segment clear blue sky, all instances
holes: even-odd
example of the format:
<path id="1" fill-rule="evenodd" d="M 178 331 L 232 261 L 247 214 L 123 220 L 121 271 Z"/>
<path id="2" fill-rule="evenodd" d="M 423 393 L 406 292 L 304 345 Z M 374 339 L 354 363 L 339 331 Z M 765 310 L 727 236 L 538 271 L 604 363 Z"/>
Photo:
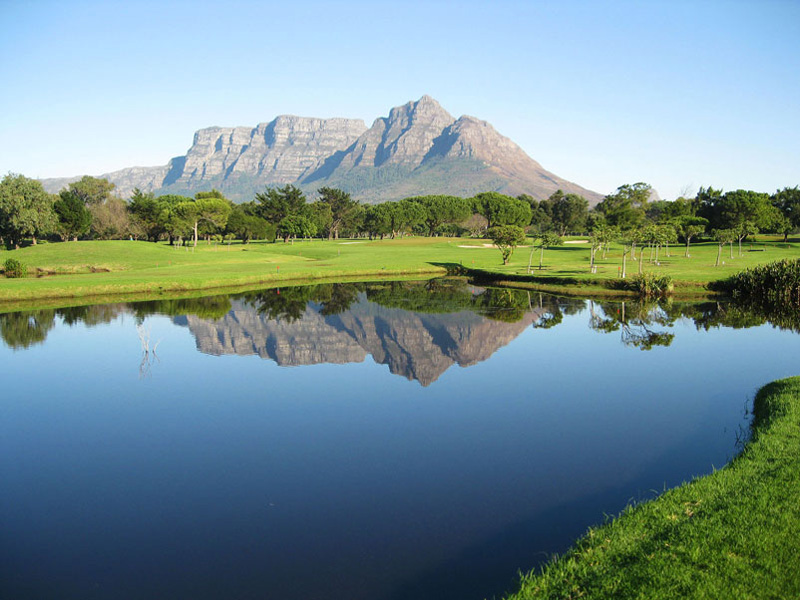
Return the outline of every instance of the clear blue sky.
<path id="1" fill-rule="evenodd" d="M 37 177 L 97 174 L 129 166 L 159 165 L 188 150 L 194 130 L 211 125 L 255 125 L 281 115 L 364 118 L 368 125 L 391 108 L 429 93 L 454 115 L 468 114 L 487 120 L 550 171 L 598 192 L 609 193 L 624 182 L 648 181 L 667 199 L 701 186 L 768 191 L 800 183 L 800 2 L 789 0 L 734 1 L 540 2 L 533 1 L 277 2 L 113 2 L 0 0 L 0 169 Z"/>

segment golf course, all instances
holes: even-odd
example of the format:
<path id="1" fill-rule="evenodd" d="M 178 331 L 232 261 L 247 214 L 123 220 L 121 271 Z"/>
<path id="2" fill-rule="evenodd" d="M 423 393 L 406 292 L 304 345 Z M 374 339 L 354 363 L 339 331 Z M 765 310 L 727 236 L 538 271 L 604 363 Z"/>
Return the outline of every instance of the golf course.
<path id="1" fill-rule="evenodd" d="M 0 302 L 7 307 L 14 303 L 60 299 L 90 303 L 107 296 L 149 296 L 251 287 L 271 287 L 323 280 L 435 276 L 457 269 L 489 276 L 498 282 L 514 279 L 514 285 L 582 294 L 620 294 L 615 288 L 621 277 L 623 247 L 615 244 L 595 253 L 595 273 L 590 270 L 590 250 L 587 238 L 567 238 L 563 245 L 546 248 L 522 245 L 516 248 L 507 265 L 502 264 L 501 252 L 487 240 L 471 238 L 407 237 L 379 240 L 354 239 L 314 241 L 199 244 L 195 247 L 127 240 L 42 243 L 0 253 L 0 265 L 11 257 L 26 266 L 27 277 L 0 279 Z M 685 246 L 661 247 L 657 262 L 650 248 L 637 249 L 636 261 L 627 253 L 627 279 L 642 271 L 672 278 L 676 295 L 706 295 L 711 282 L 722 280 L 746 268 L 783 259 L 800 258 L 800 239 L 790 238 L 786 244 L 781 236 L 760 236 L 740 249 L 736 243 L 721 249 L 721 265 L 715 266 L 720 249 L 715 242 L 693 243 L 688 258 Z"/>

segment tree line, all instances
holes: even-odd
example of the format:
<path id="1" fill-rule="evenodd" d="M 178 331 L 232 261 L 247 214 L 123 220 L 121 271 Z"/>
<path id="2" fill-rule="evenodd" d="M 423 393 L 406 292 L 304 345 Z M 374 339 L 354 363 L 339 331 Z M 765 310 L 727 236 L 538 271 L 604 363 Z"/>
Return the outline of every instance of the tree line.
<path id="1" fill-rule="evenodd" d="M 216 190 L 198 192 L 192 197 L 171 194 L 159 196 L 136 189 L 127 201 L 116 195 L 114 183 L 88 176 L 65 187 L 57 194 L 48 194 L 38 181 L 12 173 L 0 180 L 0 238 L 8 248 L 18 248 L 25 239 L 35 244 L 41 238 L 68 240 L 105 239 L 168 240 L 172 245 L 238 239 L 246 243 L 254 239 L 293 241 L 298 238 L 366 237 L 373 240 L 408 235 L 490 237 L 502 250 L 505 263 L 516 245 L 524 242 L 526 233 L 538 240 L 541 248 L 556 245 L 564 235 L 590 235 L 592 258 L 612 241 L 622 242 L 625 252 L 635 259 L 637 250 L 684 242 L 688 256 L 691 241 L 706 235 L 721 244 L 741 242 L 756 232 L 789 234 L 800 229 L 800 189 L 787 187 L 772 194 L 744 190 L 726 191 L 702 187 L 694 197 L 651 201 L 651 187 L 646 183 L 624 184 L 590 210 L 586 198 L 560 190 L 540 201 L 526 194 L 513 197 L 490 191 L 468 198 L 446 195 L 428 195 L 365 206 L 340 188 L 320 187 L 312 201 L 296 186 L 267 187 L 250 201 L 236 205 Z"/>

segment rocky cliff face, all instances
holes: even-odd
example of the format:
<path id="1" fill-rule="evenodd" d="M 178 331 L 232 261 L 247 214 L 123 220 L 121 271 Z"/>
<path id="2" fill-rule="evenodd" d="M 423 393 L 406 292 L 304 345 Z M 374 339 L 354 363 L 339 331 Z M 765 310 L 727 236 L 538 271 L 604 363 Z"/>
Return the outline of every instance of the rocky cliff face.
<path id="1" fill-rule="evenodd" d="M 467 366 L 487 359 L 499 348 L 509 343 L 539 317 L 531 312 L 516 324 L 494 321 L 471 312 L 448 314 L 428 314 L 383 307 L 368 302 L 363 293 L 357 302 L 342 314 L 323 316 L 315 305 L 309 304 L 300 320 L 292 322 L 270 319 L 242 301 L 234 301 L 232 310 L 223 318 L 215 321 L 191 316 L 175 318 L 176 323 L 187 326 L 195 338 L 199 351 L 215 355 L 232 354 L 261 356 L 284 366 L 292 366 L 328 363 L 362 362 L 368 354 L 378 363 L 387 365 L 391 372 L 419 382 L 427 387 L 453 365 Z"/>
<path id="2" fill-rule="evenodd" d="M 159 193 L 191 193 L 216 187 L 235 200 L 244 201 L 266 185 L 295 184 L 309 193 L 324 185 L 340 187 L 364 202 L 377 202 L 433 193 L 445 193 L 470 196 L 480 192 L 494 190 L 513 195 L 525 193 L 544 199 L 558 189 L 583 195 L 593 204 L 601 199 L 600 195 L 550 173 L 509 139 L 501 135 L 487 122 L 468 116 L 455 119 L 431 97 L 425 97 L 391 109 L 387 117 L 379 117 L 368 130 L 362 120 L 337 118 L 323 119 L 283 116 L 254 127 L 211 127 L 197 131 L 189 152 L 160 167 L 135 167 L 101 175 L 116 184 L 121 196 L 129 197 L 134 187 Z M 42 180 L 49 191 L 55 191 L 77 178 Z"/>
<path id="3" fill-rule="evenodd" d="M 193 144 L 186 156 L 182 171 L 172 183 L 184 183 L 236 174 L 255 175 L 276 184 L 294 183 L 302 179 L 315 170 L 332 154 L 349 146 L 366 130 L 364 121 L 348 119 L 317 119 L 292 116 L 281 116 L 269 123 L 262 123 L 253 129 L 244 127 L 227 128 L 213 127 L 196 132 Z"/>

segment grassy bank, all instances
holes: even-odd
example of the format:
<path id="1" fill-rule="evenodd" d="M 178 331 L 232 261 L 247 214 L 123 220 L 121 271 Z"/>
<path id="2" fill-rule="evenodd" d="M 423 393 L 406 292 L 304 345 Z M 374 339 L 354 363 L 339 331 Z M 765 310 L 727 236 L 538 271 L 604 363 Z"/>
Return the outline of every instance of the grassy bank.
<path id="1" fill-rule="evenodd" d="M 501 265 L 500 251 L 481 240 L 458 238 L 405 238 L 379 241 L 353 240 L 297 242 L 293 244 L 263 243 L 220 245 L 200 244 L 197 248 L 171 247 L 163 243 L 123 241 L 99 241 L 42 244 L 0 253 L 0 263 L 12 257 L 24 263 L 33 277 L 22 279 L 0 278 L 0 302 L 55 298 L 77 298 L 125 294 L 153 294 L 233 287 L 298 283 L 324 279 L 439 274 L 456 265 L 490 274 L 498 279 L 557 289 L 575 288 L 592 293 L 604 290 L 618 280 L 622 249 L 612 245 L 605 258 L 597 256 L 597 273 L 589 273 L 589 250 L 584 240 L 573 239 L 563 246 L 545 250 L 543 269 L 537 270 L 539 251 L 533 253 L 533 273 L 528 275 L 529 248 L 519 247 L 508 265 Z M 704 292 L 709 282 L 725 278 L 742 269 L 784 258 L 800 258 L 800 241 L 784 244 L 776 239 L 745 247 L 743 253 L 731 259 L 727 249 L 725 264 L 714 268 L 717 244 L 699 244 L 692 247 L 691 257 L 685 257 L 682 248 L 673 248 L 669 256 L 662 250 L 658 263 L 648 261 L 649 252 L 645 252 L 644 270 L 670 275 L 676 281 L 676 290 Z M 638 271 L 638 263 L 628 260 L 628 274 Z"/>
<path id="2" fill-rule="evenodd" d="M 601 528 L 591 529 L 565 556 L 545 566 L 542 573 L 524 576 L 520 590 L 507 600 L 551 598 L 800 598 L 800 419 L 800 377 L 774 382 L 762 388 L 755 399 L 752 437 L 742 453 L 722 470 L 678 487 L 649 502 L 630 508 Z"/>

